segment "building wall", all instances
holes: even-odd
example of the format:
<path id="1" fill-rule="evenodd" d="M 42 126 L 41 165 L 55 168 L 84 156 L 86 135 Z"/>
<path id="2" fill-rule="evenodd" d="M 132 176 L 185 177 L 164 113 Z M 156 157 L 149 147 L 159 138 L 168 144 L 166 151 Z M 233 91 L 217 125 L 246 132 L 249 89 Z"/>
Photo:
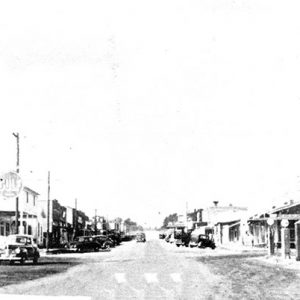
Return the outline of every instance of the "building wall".
<path id="1" fill-rule="evenodd" d="M 26 187 L 22 191 L 19 196 L 19 234 L 29 234 L 33 235 L 37 242 L 41 239 L 40 225 L 40 219 L 38 218 L 39 212 L 38 197 L 38 193 Z M 6 236 L 15 233 L 15 216 L 16 202 L 15 198 L 9 199 L 5 199 L 1 198 L 0 201 L 0 205 L 1 209 L 0 214 L 0 236 Z M 9 212 L 10 216 L 7 216 Z"/>

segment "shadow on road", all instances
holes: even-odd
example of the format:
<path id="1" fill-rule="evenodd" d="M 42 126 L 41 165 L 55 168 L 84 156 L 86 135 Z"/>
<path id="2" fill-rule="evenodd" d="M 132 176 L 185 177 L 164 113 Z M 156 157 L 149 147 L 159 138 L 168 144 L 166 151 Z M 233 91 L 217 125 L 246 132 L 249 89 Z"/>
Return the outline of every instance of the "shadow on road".
<path id="1" fill-rule="evenodd" d="M 21 283 L 26 281 L 33 280 L 52 275 L 65 272 L 69 269 L 78 265 L 82 263 L 82 260 L 78 259 L 62 258 L 56 259 L 42 258 L 36 265 L 31 262 L 25 262 L 23 265 L 17 262 L 11 266 L 9 263 L 1 264 L 0 267 L 0 288 L 8 285 Z"/>

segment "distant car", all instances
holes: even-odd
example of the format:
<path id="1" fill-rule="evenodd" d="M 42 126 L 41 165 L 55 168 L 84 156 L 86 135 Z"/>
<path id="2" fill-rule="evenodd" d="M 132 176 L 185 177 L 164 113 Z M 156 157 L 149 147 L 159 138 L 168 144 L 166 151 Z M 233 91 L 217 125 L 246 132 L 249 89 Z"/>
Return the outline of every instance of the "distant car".
<path id="1" fill-rule="evenodd" d="M 190 247 L 194 247 L 203 248 L 210 247 L 211 249 L 215 249 L 216 247 L 216 246 L 213 240 L 208 237 L 210 236 L 203 234 L 193 234 L 192 232 L 189 244 Z"/>
<path id="2" fill-rule="evenodd" d="M 159 235 L 159 239 L 165 239 L 166 235 L 166 233 L 164 232 L 160 232 Z"/>
<path id="3" fill-rule="evenodd" d="M 34 264 L 37 264 L 40 256 L 39 250 L 37 246 L 34 242 L 33 236 L 29 235 L 23 235 L 12 235 L 8 236 L 7 242 L 5 244 L 4 249 L 0 249 L 0 261 L 8 261 L 12 263 L 19 260 L 20 264 L 24 264 L 24 262 L 28 260 L 32 260 Z"/>
<path id="4" fill-rule="evenodd" d="M 145 233 L 137 233 L 136 237 L 136 241 L 139 242 L 146 242 L 146 238 Z"/>
<path id="5" fill-rule="evenodd" d="M 110 248 L 115 246 L 115 245 L 114 241 L 107 236 L 105 235 L 95 235 L 97 236 L 93 236 L 94 241 L 95 241 L 100 244 L 101 249 L 110 249 Z"/>
<path id="6" fill-rule="evenodd" d="M 82 236 L 75 238 L 75 240 L 74 241 L 70 243 L 70 250 L 76 252 L 84 252 L 93 251 L 97 252 L 101 248 L 101 244 L 94 239 L 93 237 L 89 236 Z"/>

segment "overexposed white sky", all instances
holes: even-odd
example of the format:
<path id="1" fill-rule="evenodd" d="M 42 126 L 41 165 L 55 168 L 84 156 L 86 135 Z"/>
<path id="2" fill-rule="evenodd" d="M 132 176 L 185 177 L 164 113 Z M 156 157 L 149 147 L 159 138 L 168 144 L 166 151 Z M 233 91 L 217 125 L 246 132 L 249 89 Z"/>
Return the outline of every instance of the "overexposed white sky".
<path id="1" fill-rule="evenodd" d="M 51 195 L 65 205 L 74 205 L 74 199 L 78 197 L 78 207 L 92 216 L 95 208 L 101 214 L 111 217 L 130 217 L 143 225 L 155 223 L 166 215 L 183 209 L 188 201 L 189 209 L 206 207 L 216 200 L 225 205 L 231 204 L 247 206 L 253 210 L 271 206 L 297 196 L 300 185 L 300 97 L 300 22 L 298 1 L 244 0 L 151 1 L 133 0 L 97 1 L 59 0 L 47 1 L 0 1 L 0 96 L 1 106 L 0 129 L 0 171 L 15 168 L 15 139 L 11 132 L 19 132 L 21 137 L 21 174 L 25 183 L 40 193 L 42 199 L 47 197 L 47 171 L 51 170 Z"/>

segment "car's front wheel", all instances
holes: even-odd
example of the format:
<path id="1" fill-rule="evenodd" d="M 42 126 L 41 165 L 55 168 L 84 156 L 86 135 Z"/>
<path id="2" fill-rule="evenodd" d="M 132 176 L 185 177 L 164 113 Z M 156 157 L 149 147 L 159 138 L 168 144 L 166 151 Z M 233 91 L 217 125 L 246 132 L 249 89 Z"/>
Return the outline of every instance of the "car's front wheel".
<path id="1" fill-rule="evenodd" d="M 110 244 L 109 243 L 105 243 L 104 245 L 104 249 L 109 250 L 110 248 Z"/>
<path id="2" fill-rule="evenodd" d="M 22 256 L 20 260 L 20 264 L 24 265 L 22 264 L 24 264 L 26 260 L 25 256 Z"/>
<path id="3" fill-rule="evenodd" d="M 33 258 L 33 264 L 37 264 L 38 263 L 38 259 L 39 259 L 37 256 Z"/>

